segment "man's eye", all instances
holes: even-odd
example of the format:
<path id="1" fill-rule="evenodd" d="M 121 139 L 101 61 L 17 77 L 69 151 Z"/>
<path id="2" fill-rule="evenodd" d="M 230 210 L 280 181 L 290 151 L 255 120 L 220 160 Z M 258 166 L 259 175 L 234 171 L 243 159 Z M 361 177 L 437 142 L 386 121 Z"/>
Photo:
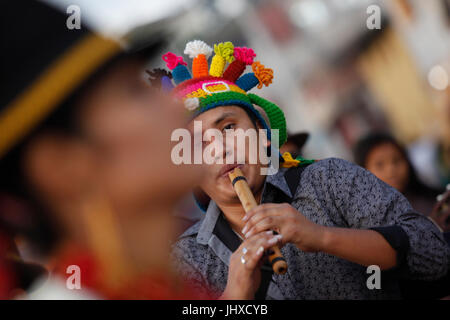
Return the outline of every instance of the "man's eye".
<path id="1" fill-rule="evenodd" d="M 233 129 L 235 128 L 235 124 L 234 123 L 230 123 L 230 124 L 225 125 L 222 130 L 226 130 Z"/>

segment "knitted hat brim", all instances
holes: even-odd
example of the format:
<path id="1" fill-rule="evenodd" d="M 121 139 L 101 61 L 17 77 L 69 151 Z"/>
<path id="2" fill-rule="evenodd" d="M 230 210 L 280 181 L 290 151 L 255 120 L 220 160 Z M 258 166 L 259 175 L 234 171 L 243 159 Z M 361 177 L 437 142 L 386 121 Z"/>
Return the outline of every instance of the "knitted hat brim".
<path id="1" fill-rule="evenodd" d="M 209 103 L 202 106 L 192 114 L 192 120 L 199 116 L 201 114 L 218 107 L 236 106 L 241 107 L 248 111 L 252 113 L 261 124 L 263 128 L 267 133 L 267 137 L 270 142 L 271 138 L 271 129 L 269 125 L 261 114 L 255 108 L 248 98 L 244 94 L 234 93 L 234 97 L 230 97 L 227 91 L 224 93 L 219 93 L 214 95 L 216 99 L 213 103 Z M 235 98 L 240 95 L 240 98 Z"/>

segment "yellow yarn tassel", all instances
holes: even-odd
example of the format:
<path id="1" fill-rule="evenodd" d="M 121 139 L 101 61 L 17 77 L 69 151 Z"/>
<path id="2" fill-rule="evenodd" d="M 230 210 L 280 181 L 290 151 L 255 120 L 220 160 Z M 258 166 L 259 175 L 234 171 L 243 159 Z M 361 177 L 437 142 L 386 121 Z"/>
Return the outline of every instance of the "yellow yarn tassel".
<path id="1" fill-rule="evenodd" d="M 230 42 L 226 42 L 224 43 L 214 44 L 214 49 L 215 55 L 212 60 L 209 73 L 211 76 L 222 77 L 226 62 L 231 63 L 234 59 L 234 45 Z"/>
<path id="2" fill-rule="evenodd" d="M 300 163 L 300 161 L 292 158 L 292 156 L 289 152 L 285 152 L 282 156 L 282 157 L 284 160 L 285 161 L 281 163 L 281 167 L 286 168 L 297 167 Z"/>
<path id="3" fill-rule="evenodd" d="M 209 74 L 212 76 L 216 77 L 220 77 L 222 76 L 225 65 L 225 59 L 222 57 L 218 55 L 215 55 L 212 60 L 211 63 Z"/>

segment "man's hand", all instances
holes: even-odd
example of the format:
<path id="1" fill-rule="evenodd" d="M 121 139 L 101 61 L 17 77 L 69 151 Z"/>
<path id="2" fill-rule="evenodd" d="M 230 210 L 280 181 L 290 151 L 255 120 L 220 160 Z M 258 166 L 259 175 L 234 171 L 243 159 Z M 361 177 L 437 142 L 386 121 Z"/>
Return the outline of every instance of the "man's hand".
<path id="1" fill-rule="evenodd" d="M 247 223 L 242 231 L 246 238 L 267 230 L 273 230 L 282 235 L 281 243 L 293 243 L 301 250 L 307 252 L 314 252 L 321 251 L 323 247 L 325 227 L 321 226 L 310 221 L 302 214 L 290 205 L 286 203 L 278 204 L 269 203 L 260 205 L 249 211 L 243 219 Z"/>
<path id="2" fill-rule="evenodd" d="M 260 267 L 262 263 L 263 253 L 269 248 L 277 244 L 281 237 L 275 235 L 271 232 L 262 232 L 246 239 L 235 252 L 231 255 L 229 267 L 228 279 L 226 288 L 221 298 L 228 300 L 237 299 L 241 300 L 248 299 L 254 299 L 255 293 L 259 287 L 261 279 Z"/>
<path id="3" fill-rule="evenodd" d="M 278 232 L 282 236 L 281 243 L 293 243 L 301 250 L 305 252 L 324 252 L 361 265 L 368 266 L 374 264 L 379 266 L 383 270 L 390 269 L 396 265 L 396 252 L 384 238 L 381 234 L 372 230 L 364 230 L 321 226 L 310 221 L 304 215 L 288 204 L 263 204 L 249 211 L 243 219 L 247 222 L 242 232 L 248 238 L 267 230 L 273 230 Z"/>

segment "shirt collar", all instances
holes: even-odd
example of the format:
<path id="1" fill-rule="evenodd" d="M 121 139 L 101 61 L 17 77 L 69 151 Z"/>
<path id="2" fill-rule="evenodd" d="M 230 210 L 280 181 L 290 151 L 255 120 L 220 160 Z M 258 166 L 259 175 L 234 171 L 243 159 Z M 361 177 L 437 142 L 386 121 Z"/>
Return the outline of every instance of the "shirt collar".
<path id="1" fill-rule="evenodd" d="M 268 175 L 265 181 L 265 184 L 264 189 L 266 189 L 268 184 L 276 188 L 281 191 L 287 196 L 290 198 L 294 197 L 293 196 L 289 187 L 288 183 L 286 179 L 286 174 L 288 170 L 288 168 L 279 168 L 277 173 L 276 173 L 272 175 Z M 263 198 L 265 194 L 265 192 L 264 191 L 263 194 Z"/>
<path id="2" fill-rule="evenodd" d="M 211 200 L 206 211 L 205 216 L 202 222 L 199 230 L 197 236 L 197 241 L 198 243 L 206 245 L 211 237 L 213 231 L 221 211 L 213 200 Z"/>

